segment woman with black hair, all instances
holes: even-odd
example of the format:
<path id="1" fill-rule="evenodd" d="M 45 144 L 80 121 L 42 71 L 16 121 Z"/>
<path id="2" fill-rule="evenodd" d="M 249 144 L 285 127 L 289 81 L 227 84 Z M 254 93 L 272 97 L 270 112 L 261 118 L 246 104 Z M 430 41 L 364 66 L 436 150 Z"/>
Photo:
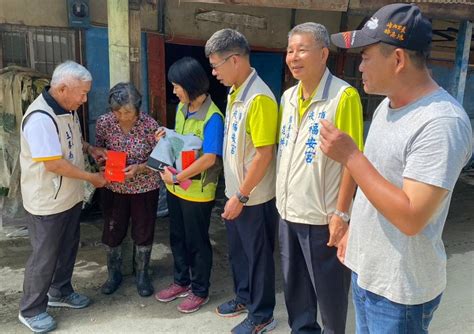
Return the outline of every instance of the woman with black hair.
<path id="1" fill-rule="evenodd" d="M 168 74 L 168 80 L 173 84 L 173 92 L 180 100 L 176 114 L 175 131 L 180 134 L 192 134 L 202 139 L 202 148 L 197 152 L 182 152 L 179 158 L 184 170 L 173 173 L 167 167 L 160 175 L 166 184 L 168 192 L 167 198 L 170 221 L 170 243 L 174 259 L 174 282 L 167 288 L 157 293 L 155 297 L 158 301 L 169 302 L 179 297 L 187 298 L 177 306 L 179 311 L 185 313 L 195 312 L 209 300 L 210 275 L 212 264 L 212 249 L 208 233 L 212 209 L 215 202 L 215 194 L 218 177 L 222 167 L 223 121 L 223 116 L 208 94 L 209 83 L 207 75 L 201 65 L 194 58 L 186 57 L 174 63 L 170 68 Z M 180 186 L 180 182 L 190 179 L 192 183 L 188 188 Z M 164 135 L 164 131 L 157 132 L 157 140 Z"/>
<path id="2" fill-rule="evenodd" d="M 112 151 L 126 152 L 125 182 L 112 182 L 106 185 L 101 195 L 104 222 L 102 238 L 102 242 L 106 245 L 107 255 L 108 278 L 101 289 L 102 293 L 110 294 L 116 291 L 122 280 L 121 266 L 122 262 L 121 245 L 127 233 L 129 221 L 131 221 L 131 236 L 135 244 L 135 268 L 137 289 L 140 296 L 150 296 L 154 291 L 148 272 L 150 258 L 154 235 L 154 231 L 159 192 L 159 183 L 160 177 L 158 173 L 145 167 L 147 160 L 156 143 L 155 134 L 158 128 L 158 123 L 148 115 L 140 111 L 142 99 L 140 94 L 132 83 L 119 83 L 110 89 L 108 102 L 110 111 L 98 118 L 96 125 L 96 146 L 105 148 Z"/>

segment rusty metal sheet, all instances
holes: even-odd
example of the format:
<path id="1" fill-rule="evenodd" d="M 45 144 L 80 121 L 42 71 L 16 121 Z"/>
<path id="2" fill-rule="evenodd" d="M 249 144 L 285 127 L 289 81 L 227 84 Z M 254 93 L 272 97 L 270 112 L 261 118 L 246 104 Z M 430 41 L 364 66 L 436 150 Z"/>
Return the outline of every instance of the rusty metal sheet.
<path id="1" fill-rule="evenodd" d="M 283 8 L 316 10 L 325 11 L 336 11 L 343 12 L 347 11 L 349 0 L 179 0 L 180 2 L 197 3 L 203 3 L 227 5 L 251 6 L 258 7 Z"/>
<path id="2" fill-rule="evenodd" d="M 165 49 L 165 40 L 163 35 L 148 33 L 147 34 L 148 74 L 149 96 L 149 110 L 152 117 L 158 121 L 160 125 L 171 126 L 167 121 L 166 82 Z"/>
<path id="3" fill-rule="evenodd" d="M 396 2 L 407 3 L 415 3 L 421 10 L 423 14 L 431 18 L 443 19 L 472 20 L 474 19 L 474 0 L 399 0 Z M 363 14 L 370 15 L 377 10 L 385 5 L 393 3 L 391 0 L 350 0 L 349 12 L 353 14 Z"/>

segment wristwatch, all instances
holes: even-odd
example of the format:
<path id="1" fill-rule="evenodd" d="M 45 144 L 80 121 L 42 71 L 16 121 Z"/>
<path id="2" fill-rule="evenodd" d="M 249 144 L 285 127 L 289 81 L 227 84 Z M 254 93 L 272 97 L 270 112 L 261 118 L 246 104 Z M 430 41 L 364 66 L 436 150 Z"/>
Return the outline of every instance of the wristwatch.
<path id="1" fill-rule="evenodd" d="M 174 185 L 178 185 L 180 183 L 177 178 L 177 174 L 172 174 L 172 181 Z"/>
<path id="2" fill-rule="evenodd" d="M 350 215 L 348 213 L 344 212 L 341 211 L 336 209 L 333 214 L 341 218 L 343 221 L 347 223 L 350 219 Z"/>
<path id="3" fill-rule="evenodd" d="M 248 202 L 249 198 L 249 196 L 246 196 L 240 193 L 240 191 L 237 191 L 236 194 L 235 194 L 240 203 L 244 204 Z"/>

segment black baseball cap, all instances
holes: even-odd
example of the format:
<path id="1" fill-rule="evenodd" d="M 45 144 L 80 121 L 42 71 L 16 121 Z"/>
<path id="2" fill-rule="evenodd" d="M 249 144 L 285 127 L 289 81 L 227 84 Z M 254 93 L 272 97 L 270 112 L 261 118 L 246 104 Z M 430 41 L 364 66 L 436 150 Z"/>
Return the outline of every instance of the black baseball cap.
<path id="1" fill-rule="evenodd" d="M 432 27 L 431 22 L 422 15 L 420 10 L 416 5 L 399 3 L 385 6 L 378 10 L 365 24 L 361 30 L 348 31 L 331 35 L 331 40 L 337 47 L 346 49 L 363 47 L 380 42 L 382 42 L 406 49 L 421 51 L 427 51 L 431 48 L 432 32 Z"/>

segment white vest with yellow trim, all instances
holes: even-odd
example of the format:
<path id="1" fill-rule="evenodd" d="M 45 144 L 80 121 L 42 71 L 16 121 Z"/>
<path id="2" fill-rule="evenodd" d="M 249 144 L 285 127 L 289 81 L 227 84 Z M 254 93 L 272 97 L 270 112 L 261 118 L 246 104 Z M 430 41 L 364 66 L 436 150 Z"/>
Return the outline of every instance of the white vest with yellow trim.
<path id="1" fill-rule="evenodd" d="M 254 98 L 259 95 L 263 95 L 267 96 L 276 102 L 275 98 L 271 90 L 258 75 L 256 71 L 252 68 L 252 72 L 242 85 L 240 91 L 231 106 L 228 102 L 226 113 L 223 154 L 225 182 L 226 186 L 225 193 L 228 198 L 232 197 L 238 190 L 244 179 L 252 161 L 256 154 L 256 150 L 249 135 L 246 130 L 246 122 L 250 105 Z M 251 192 L 249 200 L 246 205 L 249 206 L 265 203 L 275 197 L 275 157 L 269 165 L 263 178 Z"/>
<path id="2" fill-rule="evenodd" d="M 326 69 L 313 99 L 298 125 L 299 114 L 298 99 L 299 84 L 290 88 L 283 94 L 281 105 L 282 115 L 277 163 L 276 204 L 281 217 L 290 222 L 314 225 L 321 225 L 328 224 L 330 215 L 335 211 L 342 172 L 342 165 L 323 154 L 319 146 L 320 119 L 325 119 L 334 123 L 336 112 L 342 93 L 350 86 L 345 82 L 335 77 Z"/>
<path id="3" fill-rule="evenodd" d="M 50 172 L 46 170 L 43 162 L 35 162 L 32 158 L 29 146 L 21 130 L 21 149 L 20 153 L 21 175 L 21 189 L 24 207 L 30 213 L 34 215 L 49 215 L 64 212 L 83 200 L 84 196 L 84 192 L 83 181 L 66 177 Z M 28 115 L 33 112 L 39 110 L 47 112 L 55 121 L 58 128 L 59 136 L 62 152 L 62 158 L 67 160 L 80 169 L 84 169 L 84 157 L 82 149 L 82 136 L 80 128 L 80 122 L 76 112 L 62 115 L 56 115 L 41 94 L 35 100 L 28 108 L 23 118 L 21 129 L 23 129 L 23 122 Z M 52 137 L 58 135 L 57 133 L 51 133 Z"/>

